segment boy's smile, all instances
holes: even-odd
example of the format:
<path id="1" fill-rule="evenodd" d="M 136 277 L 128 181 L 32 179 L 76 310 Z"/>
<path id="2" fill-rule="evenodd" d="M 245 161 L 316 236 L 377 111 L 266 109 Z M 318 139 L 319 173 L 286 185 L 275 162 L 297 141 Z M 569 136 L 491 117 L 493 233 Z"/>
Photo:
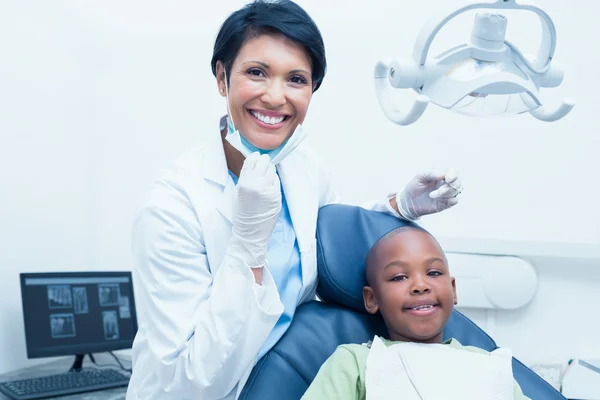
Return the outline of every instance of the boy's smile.
<path id="1" fill-rule="evenodd" d="M 403 308 L 416 316 L 427 316 L 431 315 L 437 311 L 439 306 L 438 302 L 426 300 L 419 300 Z"/>
<path id="2" fill-rule="evenodd" d="M 414 228 L 405 228 L 379 241 L 367 260 L 367 276 L 369 284 L 363 290 L 366 310 L 373 314 L 380 311 L 388 328 L 390 339 L 398 341 L 429 342 L 441 343 L 443 334 L 443 329 L 456 303 L 455 282 L 449 273 L 446 259 L 439 245 L 432 236 L 422 230 Z"/>

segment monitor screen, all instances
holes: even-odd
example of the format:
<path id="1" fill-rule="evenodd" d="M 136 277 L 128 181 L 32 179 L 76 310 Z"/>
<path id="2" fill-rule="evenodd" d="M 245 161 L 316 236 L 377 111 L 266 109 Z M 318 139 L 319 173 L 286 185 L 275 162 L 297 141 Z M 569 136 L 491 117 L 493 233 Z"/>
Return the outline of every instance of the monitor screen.
<path id="1" fill-rule="evenodd" d="M 24 273 L 20 275 L 27 353 L 29 358 L 83 354 L 130 348 L 137 330 L 137 325 L 131 272 L 73 272 L 71 273 Z"/>

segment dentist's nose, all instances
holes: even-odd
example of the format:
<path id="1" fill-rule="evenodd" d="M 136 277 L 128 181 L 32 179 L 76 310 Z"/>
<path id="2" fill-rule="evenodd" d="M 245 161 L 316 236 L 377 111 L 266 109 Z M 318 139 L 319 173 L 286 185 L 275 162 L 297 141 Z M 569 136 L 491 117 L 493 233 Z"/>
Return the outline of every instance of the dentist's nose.
<path id="1" fill-rule="evenodd" d="M 263 95 L 260 99 L 265 103 L 271 108 L 275 109 L 285 104 L 286 103 L 285 90 L 285 82 L 281 82 L 280 80 L 276 80 L 270 82 Z"/>

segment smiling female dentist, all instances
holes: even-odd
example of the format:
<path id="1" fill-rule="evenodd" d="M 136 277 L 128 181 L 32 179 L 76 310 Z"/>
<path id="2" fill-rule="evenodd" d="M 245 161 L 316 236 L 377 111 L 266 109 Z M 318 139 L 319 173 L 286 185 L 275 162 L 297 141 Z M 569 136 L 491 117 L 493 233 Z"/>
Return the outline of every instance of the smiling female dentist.
<path id="1" fill-rule="evenodd" d="M 133 347 L 133 371 L 126 399 L 236 399 L 255 364 L 280 338 L 289 326 L 298 305 L 314 298 L 317 279 L 315 236 L 318 208 L 339 201 L 323 163 L 310 149 L 300 143 L 304 136 L 301 125 L 306 116 L 311 97 L 321 84 L 326 68 L 324 44 L 318 28 L 304 10 L 291 1 L 264 2 L 256 1 L 233 13 L 223 24 L 215 42 L 212 65 L 219 91 L 227 100 L 228 116 L 223 117 L 218 132 L 215 123 L 213 141 L 185 152 L 154 185 L 151 194 L 136 216 L 133 231 L 134 275 L 140 323 Z M 455 174 L 427 173 L 416 176 L 400 194 L 388 196 L 368 208 L 410 219 L 443 210 L 456 204 L 461 182 Z"/>

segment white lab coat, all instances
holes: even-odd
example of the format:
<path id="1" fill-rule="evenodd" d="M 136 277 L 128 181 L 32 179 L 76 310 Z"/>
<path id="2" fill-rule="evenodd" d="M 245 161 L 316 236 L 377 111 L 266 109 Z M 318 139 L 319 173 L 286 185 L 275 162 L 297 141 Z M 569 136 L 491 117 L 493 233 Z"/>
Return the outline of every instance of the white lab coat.
<path id="1" fill-rule="evenodd" d="M 256 284 L 251 270 L 240 265 L 227 251 L 231 232 L 232 206 L 235 185 L 229 176 L 219 131 L 210 142 L 185 152 L 163 176 L 156 181 L 149 197 L 135 218 L 132 242 L 134 265 L 133 271 L 139 320 L 139 329 L 133 345 L 133 372 L 127 394 L 127 400 L 191 399 L 210 400 L 237 398 L 257 360 L 257 354 L 282 312 L 283 307 L 271 274 L 264 268 L 262 286 Z M 339 201 L 325 167 L 316 154 L 303 144 L 277 166 L 300 250 L 303 286 L 298 304 L 314 298 L 317 281 L 316 252 L 316 224 L 319 207 Z M 367 207 L 392 214 L 387 197 Z"/>

